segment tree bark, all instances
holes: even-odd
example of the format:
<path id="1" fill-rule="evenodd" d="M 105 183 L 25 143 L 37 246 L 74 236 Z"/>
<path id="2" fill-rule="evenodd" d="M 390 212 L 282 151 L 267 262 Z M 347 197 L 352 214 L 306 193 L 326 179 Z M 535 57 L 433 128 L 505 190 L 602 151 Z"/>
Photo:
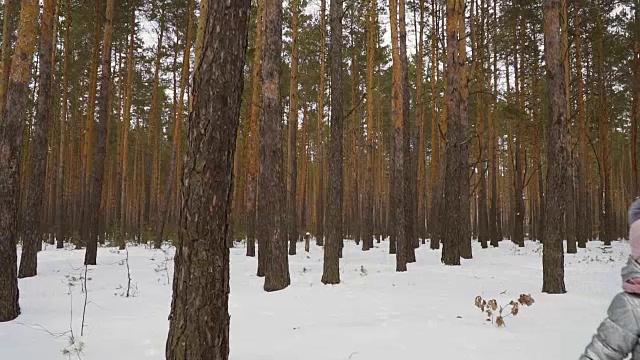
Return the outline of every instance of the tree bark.
<path id="1" fill-rule="evenodd" d="M 183 178 L 181 224 L 176 256 L 169 330 L 166 351 L 166 359 L 175 360 L 198 359 L 227 360 L 229 353 L 229 250 L 227 246 L 229 235 L 229 217 L 231 205 L 233 162 L 243 86 L 243 71 L 247 42 L 249 0 L 232 1 L 208 0 L 208 19 L 203 30 L 205 39 L 194 73 L 192 105 L 189 116 L 189 142 Z"/>
<path id="2" fill-rule="evenodd" d="M 296 203 L 297 201 L 297 208 L 299 209 L 296 220 L 297 232 L 301 239 L 304 235 L 305 240 L 309 240 L 305 233 L 306 231 L 307 205 L 308 169 L 308 142 L 307 137 L 309 124 L 308 111 L 308 104 L 304 98 L 302 101 L 303 114 L 302 129 L 302 135 L 299 152 L 300 154 L 300 175 L 297 186 L 298 186 Z M 308 252 L 308 241 L 305 244 L 305 251 Z"/>
<path id="3" fill-rule="evenodd" d="M 285 201 L 282 153 L 282 111 L 280 98 L 282 36 L 282 2 L 275 0 L 265 0 L 265 45 L 262 70 L 263 117 L 260 126 L 260 148 L 259 189 L 260 199 L 258 203 L 259 237 L 266 246 L 267 252 L 264 287 L 264 291 L 276 291 L 286 288 L 290 283 L 287 252 L 286 222 L 287 218 Z"/>
<path id="4" fill-rule="evenodd" d="M 460 236 L 460 256 L 465 259 L 472 259 L 472 252 L 471 237 L 472 237 L 470 205 L 471 194 L 470 193 L 470 182 L 471 174 L 469 168 L 469 138 L 468 109 L 468 104 L 469 92 L 467 70 L 467 59 L 466 30 L 465 13 L 466 1 L 459 1 L 458 28 L 459 63 L 460 77 L 459 89 L 460 93 L 460 136 L 460 155 L 461 177 L 458 179 L 460 188 L 459 192 L 460 220 L 459 226 Z"/>
<path id="5" fill-rule="evenodd" d="M 45 176 L 48 147 L 48 136 L 49 126 L 52 119 L 50 112 L 52 98 L 51 93 L 52 89 L 53 27 L 55 4 L 54 0 L 44 0 L 39 55 L 38 96 L 36 114 L 34 120 L 31 144 L 30 143 L 29 159 L 27 204 L 23 217 L 23 246 L 18 277 L 23 278 L 35 276 L 37 272 L 37 254 L 43 238 L 42 225 L 41 221 L 44 217 L 44 200 Z"/>
<path id="6" fill-rule="evenodd" d="M 326 45 L 326 26 L 325 22 L 326 12 L 326 0 L 321 0 L 320 27 L 320 82 L 318 94 L 317 144 L 318 159 L 317 186 L 316 213 L 316 246 L 323 246 L 324 242 L 324 222 L 325 218 L 324 213 L 324 156 L 325 152 L 323 144 L 324 144 L 324 113 L 325 83 L 326 69 L 325 71 Z"/>
<path id="7" fill-rule="evenodd" d="M 391 191 L 393 191 L 393 206 L 391 210 L 394 214 L 393 221 L 393 233 L 395 237 L 396 257 L 396 271 L 401 272 L 407 271 L 407 258 L 408 252 L 405 247 L 407 243 L 406 225 L 405 186 L 405 165 L 404 122 L 403 118 L 404 114 L 403 108 L 404 100 L 402 61 L 398 25 L 398 0 L 389 0 L 390 12 L 391 37 L 392 45 L 392 77 L 393 81 L 392 94 L 393 151 L 393 182 L 391 186 Z"/>
<path id="8" fill-rule="evenodd" d="M 11 66 L 11 71 L 7 91 L 7 102 L 2 123 L 0 125 L 0 322 L 13 320 L 20 314 L 18 285 L 17 278 L 17 262 L 16 239 L 18 232 L 19 190 L 19 170 L 20 154 L 25 111 L 27 105 L 32 59 L 35 47 L 39 8 L 39 2 L 35 0 L 22 0 L 17 40 Z"/>
<path id="9" fill-rule="evenodd" d="M 588 226 L 588 195 L 586 186 L 587 178 L 586 174 L 588 165 L 587 138 L 588 125 L 585 108 L 583 70 L 582 63 L 582 40 L 580 20 L 580 12 L 581 6 L 580 1 L 576 0 L 574 12 L 575 45 L 576 61 L 576 86 L 577 106 L 579 125 L 579 151 L 578 155 L 579 159 L 579 167 L 577 172 L 578 194 L 577 218 L 577 240 L 580 247 L 586 247 L 587 239 L 589 235 Z"/>
<path id="10" fill-rule="evenodd" d="M 635 198 L 640 196 L 640 184 L 638 178 L 637 149 L 637 138 L 638 124 L 640 117 L 640 1 L 635 0 L 634 5 L 634 31 L 634 54 L 632 68 L 633 78 L 634 80 L 632 100 L 632 123 L 631 146 L 631 161 L 632 183 L 632 197 Z"/>
<path id="11" fill-rule="evenodd" d="M 574 179 L 575 165 L 572 147 L 569 148 L 569 162 L 566 170 L 567 182 L 567 198 L 565 222 L 566 222 L 565 229 L 567 245 L 566 249 L 567 253 L 577 253 L 576 220 L 576 206 L 579 206 L 576 202 L 574 188 Z M 566 110 L 567 126 L 570 127 L 572 118 L 571 109 L 571 89 L 570 56 L 568 15 L 569 17 L 567 0 L 561 0 L 561 22 L 563 63 L 564 85 L 566 104 Z M 572 143 L 570 130 L 568 133 L 568 143 Z"/>
<path id="12" fill-rule="evenodd" d="M 430 76 L 431 90 L 431 146 L 432 150 L 431 161 L 431 176 L 430 187 L 431 195 L 429 209 L 429 232 L 431 237 L 430 244 L 430 249 L 439 249 L 440 245 L 438 227 L 439 222 L 438 213 L 441 195 L 439 186 L 440 170 L 440 161 L 442 157 L 440 151 L 441 147 L 440 143 L 441 139 L 440 130 L 436 105 L 436 82 L 438 51 L 438 39 L 437 18 L 438 20 L 437 2 L 432 0 L 432 12 L 431 45 L 431 72 Z"/>
<path id="13" fill-rule="evenodd" d="M 151 164 L 151 168 L 149 194 L 149 216 L 148 220 L 149 224 L 155 223 L 159 222 L 160 192 L 160 161 L 159 146 L 161 134 L 160 123 L 162 110 L 160 109 L 161 105 L 159 99 L 160 72 L 161 62 L 163 55 L 163 43 L 165 23 L 165 6 L 164 1 L 161 1 L 161 10 L 159 22 L 159 30 L 154 68 L 154 80 L 149 115 L 149 130 L 148 135 L 149 141 L 149 145 L 148 149 L 151 153 L 149 157 Z M 154 242 L 154 248 L 159 249 L 161 245 L 156 238 Z"/>
<path id="14" fill-rule="evenodd" d="M 417 152 L 414 152 L 416 160 L 417 190 L 417 214 L 417 231 L 416 235 L 418 239 L 422 239 L 422 243 L 426 244 L 426 194 L 427 180 L 425 154 L 426 150 L 426 138 L 425 134 L 426 126 L 426 115 L 425 111 L 426 107 L 423 103 L 424 63 L 424 51 L 423 47 L 424 43 L 425 9 L 425 0 L 420 0 L 418 5 L 420 18 L 417 39 L 418 43 L 416 57 L 416 95 L 415 99 L 416 105 Z"/>
<path id="15" fill-rule="evenodd" d="M 176 163 L 179 161 L 178 156 L 179 143 L 178 139 L 181 135 L 181 127 L 183 116 L 183 104 L 186 85 L 189 80 L 189 64 L 191 45 L 193 14 L 193 0 L 188 1 L 188 12 L 187 33 L 185 41 L 185 49 L 183 55 L 183 63 L 180 81 L 180 90 L 173 126 L 173 144 L 167 176 L 165 185 L 164 198 L 160 204 L 155 244 L 161 246 L 163 238 L 164 228 L 166 224 L 172 192 L 178 169 Z"/>
<path id="16" fill-rule="evenodd" d="M 406 253 L 406 261 L 413 264 L 416 260 L 415 255 L 415 247 L 417 242 L 416 235 L 414 204 L 416 194 L 414 194 L 416 178 L 411 155 L 415 140 L 412 133 L 410 123 L 410 101 L 407 50 L 406 40 L 407 34 L 406 29 L 405 0 L 397 0 L 398 6 L 398 19 L 400 63 L 402 80 L 401 84 L 402 98 L 401 106 L 402 108 L 402 149 L 403 155 L 402 176 L 403 182 L 401 186 L 404 193 L 403 206 L 404 204 L 404 220 L 405 232 L 404 237 L 405 243 L 403 246 Z"/>
<path id="17" fill-rule="evenodd" d="M 264 0 L 258 0 L 258 4 L 256 24 L 256 31 L 254 43 L 254 55 L 251 74 L 252 80 L 250 111 L 250 124 L 248 138 L 248 153 L 249 161 L 246 194 L 247 249 L 246 256 L 255 257 L 256 229 L 256 223 L 258 167 L 259 123 L 261 111 L 261 78 L 264 42 Z M 266 253 L 266 249 L 261 256 L 259 253 L 259 260 L 257 274 L 259 276 L 264 276 L 264 263 Z"/>
<path id="18" fill-rule="evenodd" d="M 123 250 L 126 243 L 128 226 L 127 221 L 127 208 L 126 201 L 129 195 L 127 178 L 128 168 L 129 137 L 131 116 L 131 108 L 133 93 L 133 85 L 134 69 L 133 67 L 135 31 L 135 4 L 131 14 L 129 25 L 130 29 L 127 58 L 126 61 L 126 75 L 124 101 L 123 128 L 123 132 L 121 170 L 121 190 L 120 194 L 121 198 L 121 210 L 119 224 L 120 222 L 121 237 L 119 240 L 119 248 Z"/>
<path id="19" fill-rule="evenodd" d="M 565 209 L 566 185 L 566 176 L 565 172 L 568 165 L 568 131 L 566 113 L 566 92 L 565 94 L 560 33 L 560 0 L 545 0 L 543 9 L 544 15 L 544 52 L 548 89 L 549 112 L 547 134 L 547 198 L 545 204 L 546 223 L 545 230 L 545 239 L 543 251 L 543 292 L 553 294 L 565 293 L 564 274 L 564 262 L 562 229 Z"/>
<path id="20" fill-rule="evenodd" d="M 98 72 L 100 57 L 100 38 L 102 22 L 101 10 L 103 6 L 101 0 L 95 0 L 93 46 L 89 85 L 87 103 L 87 111 L 85 121 L 85 126 L 84 139 L 81 152 L 83 161 L 82 172 L 80 213 L 82 217 L 81 241 L 79 242 L 78 247 L 84 247 L 89 240 L 90 233 L 93 229 L 90 228 L 92 214 L 89 210 L 92 206 L 90 198 L 91 194 L 93 164 L 94 160 L 95 116 L 96 95 L 98 78 Z M 73 118 L 73 109 L 71 117 Z"/>
<path id="21" fill-rule="evenodd" d="M 544 185 L 543 166 L 541 146 L 544 139 L 544 125 L 541 120 L 539 102 L 533 104 L 533 119 L 536 129 L 534 140 L 533 159 L 533 164 L 537 179 L 531 180 L 536 183 L 534 196 L 536 199 L 536 216 L 534 226 L 536 235 L 535 239 L 542 243 L 544 238 L 544 228 L 545 224 L 544 215 Z M 536 97 L 539 98 L 542 92 L 538 80 L 540 72 L 539 65 L 536 64 L 533 71 L 534 75 L 533 86 L 533 90 Z M 539 58 L 539 53 L 536 49 L 534 57 Z"/>
<path id="22" fill-rule="evenodd" d="M 614 235 L 612 223 L 614 221 L 612 209 L 611 179 L 610 172 L 611 171 L 609 147 L 609 123 L 607 106 L 605 70 L 604 39 L 604 26 L 600 15 L 597 21 L 595 32 L 596 32 L 595 47 L 595 69 L 597 80 L 597 112 L 598 124 L 599 148 L 600 202 L 600 220 L 599 224 L 600 232 L 600 240 L 607 246 L 611 245 L 612 239 Z"/>
<path id="23" fill-rule="evenodd" d="M 492 97 L 489 125 L 490 129 L 490 173 L 491 201 L 489 218 L 490 236 L 490 242 L 492 247 L 498 247 L 502 236 L 499 213 L 499 203 L 498 180 L 499 171 L 498 168 L 499 155 L 498 138 L 500 134 L 499 118 L 497 116 L 497 101 L 495 97 Z M 493 80 L 493 92 L 497 94 L 498 84 L 498 78 L 497 51 L 495 50 L 497 46 L 496 33 L 495 30 L 492 34 L 492 45 L 494 49 L 493 54 L 492 70 Z M 493 16 L 492 27 L 495 28 L 498 26 L 497 17 L 497 0 L 493 0 Z"/>
<path id="24" fill-rule="evenodd" d="M 11 65 L 11 35 L 12 31 L 11 26 L 12 16 L 13 0 L 5 0 L 3 8 L 4 20 L 3 18 L 2 43 L 0 65 L 0 125 L 3 121 L 4 111 L 6 104 L 6 96 L 9 77 L 9 73 Z"/>
<path id="25" fill-rule="evenodd" d="M 331 103 L 331 114 L 329 168 L 328 211 L 327 221 L 328 231 L 324 252 L 323 273 L 321 281 L 325 284 L 340 284 L 339 255 L 343 237 L 342 215 L 343 211 L 343 143 L 344 126 L 342 65 L 343 59 L 342 28 L 343 0 L 332 0 L 330 4 L 330 40 L 329 51 L 330 55 Z"/>
<path id="26" fill-rule="evenodd" d="M 467 152 L 466 126 L 463 111 L 462 66 L 466 66 L 460 62 L 459 42 L 465 35 L 459 33 L 459 21 L 463 21 L 464 0 L 447 0 L 447 30 L 446 75 L 448 84 L 445 94 L 445 99 L 447 110 L 447 126 L 444 167 L 444 180 L 443 185 L 444 195 L 441 214 L 447 214 L 442 216 L 443 224 L 442 236 L 443 240 L 443 248 L 441 261 L 446 265 L 460 265 L 461 249 L 462 242 L 466 240 L 466 233 L 460 223 L 466 215 L 462 212 L 468 210 L 463 208 L 462 196 L 469 196 L 462 193 L 463 183 L 468 177 L 468 159 L 463 157 Z"/>
<path id="27" fill-rule="evenodd" d="M 362 250 L 367 251 L 373 247 L 373 236 L 374 196 L 375 192 L 374 187 L 374 145 L 373 140 L 375 128 L 374 119 L 375 104 L 374 93 L 375 84 L 374 82 L 376 43 L 376 37 L 375 37 L 377 18 L 377 9 L 376 0 L 369 0 L 367 11 L 367 46 L 366 50 L 367 60 L 366 108 L 367 134 L 366 140 L 367 142 L 367 171 L 365 181 L 365 202 L 363 212 L 363 231 L 363 239 Z"/>
<path id="28" fill-rule="evenodd" d="M 476 77 L 478 85 L 478 92 L 476 96 L 477 107 L 478 137 L 479 137 L 478 150 L 480 156 L 479 183 L 478 235 L 482 248 L 487 248 L 490 237 L 490 233 L 487 186 L 487 176 L 489 165 L 488 163 L 491 156 L 492 146 L 487 146 L 491 141 L 491 135 L 489 137 L 489 143 L 487 140 L 487 132 L 491 134 L 492 114 L 489 114 L 489 131 L 486 130 L 485 109 L 485 76 L 483 60 L 485 57 L 484 47 L 485 49 L 485 0 L 482 0 L 480 5 L 479 40 L 476 45 L 477 52 L 476 65 Z"/>
<path id="29" fill-rule="evenodd" d="M 292 43 L 290 93 L 290 109 L 288 123 L 288 141 L 287 174 L 287 211 L 288 215 L 287 222 L 287 230 L 289 245 L 289 255 L 296 255 L 297 234 L 296 221 L 297 217 L 296 198 L 297 171 L 296 152 L 298 124 L 299 91 L 298 90 L 298 59 L 299 55 L 298 46 L 298 0 L 291 0 L 291 13 Z"/>
<path id="30" fill-rule="evenodd" d="M 70 16 L 65 16 L 65 37 L 64 48 L 62 92 L 61 114 L 59 126 L 58 160 L 57 167 L 56 194 L 56 208 L 55 212 L 56 224 L 56 248 L 60 249 L 64 247 L 65 226 L 64 205 L 65 198 L 64 187 L 65 178 L 64 173 L 64 153 L 66 144 L 65 133 L 65 128 L 67 120 L 68 102 L 68 74 L 70 47 Z M 66 13 L 70 13 L 70 0 L 66 0 Z"/>
<path id="31" fill-rule="evenodd" d="M 105 16 L 105 21 L 99 87 L 98 110 L 98 120 L 96 128 L 96 148 L 94 166 L 92 173 L 92 180 L 90 188 L 90 205 L 89 212 L 91 220 L 91 233 L 87 243 L 87 247 L 85 255 L 85 265 L 96 265 L 99 217 L 101 206 L 104 177 L 107 135 L 107 124 L 109 108 L 109 94 L 111 79 L 111 50 L 112 32 L 113 26 L 112 22 L 113 16 L 114 0 L 107 0 Z"/>

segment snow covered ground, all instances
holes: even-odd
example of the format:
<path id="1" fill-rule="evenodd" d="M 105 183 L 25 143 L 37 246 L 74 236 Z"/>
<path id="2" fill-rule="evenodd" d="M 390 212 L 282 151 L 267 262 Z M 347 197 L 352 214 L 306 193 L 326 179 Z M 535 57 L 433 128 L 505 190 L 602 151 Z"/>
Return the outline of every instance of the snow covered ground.
<path id="1" fill-rule="evenodd" d="M 459 268 L 440 265 L 440 253 L 423 246 L 417 250 L 418 263 L 410 265 L 407 273 L 395 273 L 395 258 L 387 254 L 387 242 L 368 252 L 362 252 L 354 243 L 347 241 L 340 265 L 342 284 L 328 287 L 321 283 L 322 250 L 314 245 L 308 254 L 299 243 L 298 255 L 290 257 L 291 287 L 276 293 L 262 292 L 263 280 L 255 276 L 256 258 L 245 258 L 243 246 L 231 250 L 231 360 L 290 360 L 489 359 L 493 360 L 520 359 L 560 360 L 577 358 L 601 320 L 612 297 L 620 288 L 619 269 L 626 260 L 629 249 L 625 241 L 606 249 L 596 242 L 565 258 L 567 295 L 541 294 L 541 246 L 532 242 L 520 250 L 505 240 L 498 249 L 482 249 L 474 244 L 474 259 L 466 261 Z M 13 322 L 0 324 L 0 359 L 42 360 L 55 359 L 122 360 L 163 359 L 168 324 L 167 317 L 170 304 L 173 249 L 162 251 L 131 246 L 129 257 L 134 296 L 126 299 L 127 271 L 125 252 L 110 248 L 99 248 L 98 266 L 89 267 L 87 278 L 88 298 L 84 335 L 80 336 L 84 295 L 82 291 L 83 251 L 46 249 L 39 256 L 39 276 L 20 281 L 22 315 Z M 520 293 L 530 293 L 536 301 L 532 307 L 523 307 L 516 318 L 508 317 L 504 329 L 491 325 L 474 305 L 474 297 L 497 298 L 502 304 L 517 298 Z M 71 327 L 77 342 L 70 345 Z M 80 358 L 75 350 L 81 347 Z"/>

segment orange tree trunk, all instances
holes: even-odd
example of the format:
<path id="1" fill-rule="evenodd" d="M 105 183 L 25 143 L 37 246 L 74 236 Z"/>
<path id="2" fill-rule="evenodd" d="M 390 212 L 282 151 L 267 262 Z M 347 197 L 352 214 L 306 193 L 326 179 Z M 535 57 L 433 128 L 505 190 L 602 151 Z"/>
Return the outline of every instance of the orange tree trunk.
<path id="1" fill-rule="evenodd" d="M 167 219 L 172 191 L 174 187 L 174 181 L 176 181 L 178 150 L 180 145 L 179 140 L 181 133 L 181 127 L 183 115 L 183 102 L 186 85 L 188 81 L 190 52 L 191 46 L 193 6 L 193 0 L 190 0 L 188 4 L 188 12 L 187 33 L 185 43 L 185 48 L 183 58 L 183 64 L 180 83 L 180 94 L 177 100 L 177 107 L 173 127 L 173 145 L 165 186 L 164 198 L 160 204 L 159 213 L 157 224 L 157 231 L 154 246 L 156 248 L 161 248 L 163 237 L 164 229 Z"/>
<path id="2" fill-rule="evenodd" d="M 249 161 L 246 188 L 246 208 L 247 250 L 246 255 L 251 257 L 255 256 L 256 231 L 257 184 L 259 168 L 258 154 L 259 136 L 259 120 L 261 112 L 261 77 L 264 42 L 264 0 L 258 0 L 258 5 L 256 25 L 256 31 L 254 43 L 254 55 L 251 74 L 252 80 L 250 111 L 250 121 L 249 132 L 247 136 Z M 258 276 L 264 276 L 264 263 L 266 252 L 264 252 L 261 257 L 259 253 Z"/>
<path id="3" fill-rule="evenodd" d="M 373 247 L 373 239 L 374 193 L 374 145 L 373 141 L 375 128 L 374 123 L 374 113 L 375 99 L 374 90 L 375 86 L 374 81 L 376 44 L 375 31 L 377 20 L 377 15 L 376 0 L 370 0 L 367 15 L 367 80 L 366 97 L 367 135 L 366 139 L 367 143 L 366 151 L 367 155 L 367 170 L 365 178 L 364 205 L 363 216 L 363 250 L 368 250 Z"/>
<path id="4" fill-rule="evenodd" d="M 19 296 L 17 278 L 17 262 L 16 243 L 18 223 L 19 195 L 18 183 L 19 179 L 18 168 L 19 164 L 23 125 L 28 96 L 32 58 L 35 47 L 38 18 L 39 3 L 35 0 L 22 0 L 17 41 L 12 63 L 11 73 L 7 93 L 7 104 L 0 130 L 0 322 L 13 320 L 19 315 L 20 311 L 18 300 Z"/>
<path id="5" fill-rule="evenodd" d="M 113 6 L 113 0 L 107 0 L 102 53 L 100 83 L 98 103 L 98 120 L 96 128 L 96 156 L 92 173 L 92 182 L 90 188 L 89 205 L 90 203 L 89 212 L 91 221 L 90 226 L 91 229 L 90 236 L 87 240 L 87 248 L 85 254 L 85 265 L 96 265 L 99 219 L 103 186 L 106 153 L 107 125 L 109 106 L 109 91 L 111 79 L 111 53 Z"/>
<path id="6" fill-rule="evenodd" d="M 296 200 L 297 169 L 296 158 L 296 148 L 297 142 L 296 137 L 298 129 L 298 108 L 299 104 L 298 77 L 298 14 L 299 12 L 297 0 L 291 0 L 291 7 L 292 48 L 291 61 L 290 97 L 290 108 L 288 122 L 288 139 L 286 191 L 287 199 L 287 232 L 289 244 L 289 255 L 295 255 L 297 239 L 296 222 L 297 215 Z"/>
<path id="7" fill-rule="evenodd" d="M 158 220 L 159 212 L 160 160 L 159 147 L 161 134 L 160 129 L 160 117 L 162 113 L 159 97 L 159 81 L 162 56 L 162 51 L 164 32 L 164 3 L 161 4 L 162 8 L 160 18 L 158 41 L 157 45 L 154 74 L 154 80 L 152 92 L 152 97 L 149 116 L 149 142 L 151 154 L 150 158 L 151 162 L 151 170 L 149 197 L 149 204 L 150 204 L 148 221 L 151 223 Z"/>
<path id="8" fill-rule="evenodd" d="M 316 213 L 316 245 L 321 246 L 324 244 L 324 153 L 324 137 L 323 133 L 324 123 L 324 111 L 325 81 L 326 71 L 325 67 L 326 51 L 326 26 L 325 22 L 326 10 L 326 0 L 321 0 L 320 27 L 320 84 L 318 94 L 318 108 L 317 131 L 317 137 L 316 141 L 318 157 Z"/>
<path id="9" fill-rule="evenodd" d="M 128 206 L 126 202 L 128 198 L 128 180 L 128 168 L 129 138 L 131 115 L 131 107 L 133 92 L 133 64 L 134 50 L 135 28 L 135 6 L 133 7 L 129 25 L 130 29 L 128 49 L 126 64 L 126 78 L 124 100 L 123 129 L 123 135 L 121 157 L 121 190 L 120 194 L 121 198 L 121 210 L 119 224 L 123 235 L 117 240 L 120 241 L 120 248 L 124 247 L 127 236 L 128 225 L 127 220 L 127 212 Z"/>
<path id="10" fill-rule="evenodd" d="M 37 253 L 42 240 L 42 232 L 41 221 L 44 217 L 44 199 L 45 175 L 48 146 L 48 130 L 52 117 L 50 113 L 51 103 L 52 79 L 51 70 L 53 50 L 53 30 L 54 0 L 45 0 L 43 10 L 39 56 L 40 72 L 39 70 L 37 108 L 33 126 L 34 126 L 29 155 L 28 187 L 27 202 L 23 217 L 23 224 L 29 224 L 23 227 L 23 247 L 19 272 L 19 278 L 35 276 L 37 271 Z"/>

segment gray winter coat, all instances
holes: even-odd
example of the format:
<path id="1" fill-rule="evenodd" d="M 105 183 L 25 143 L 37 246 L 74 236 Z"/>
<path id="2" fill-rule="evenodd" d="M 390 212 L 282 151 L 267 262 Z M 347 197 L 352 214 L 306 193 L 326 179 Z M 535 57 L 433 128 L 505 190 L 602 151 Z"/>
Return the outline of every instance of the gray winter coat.
<path id="1" fill-rule="evenodd" d="M 600 325 L 590 344 L 586 348 L 579 360 L 622 360 L 632 353 L 632 360 L 640 360 L 640 345 L 639 341 L 640 333 L 640 295 L 623 292 L 615 296 L 611 303 L 607 312 L 608 316 Z M 632 278 L 640 277 L 640 264 L 630 257 L 628 263 L 622 270 L 623 283 Z"/>

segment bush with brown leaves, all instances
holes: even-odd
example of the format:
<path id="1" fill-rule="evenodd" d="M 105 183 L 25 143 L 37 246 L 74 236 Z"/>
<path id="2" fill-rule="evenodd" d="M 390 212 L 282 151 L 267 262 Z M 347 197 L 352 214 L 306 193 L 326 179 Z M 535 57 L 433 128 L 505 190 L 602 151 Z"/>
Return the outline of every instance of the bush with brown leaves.
<path id="1" fill-rule="evenodd" d="M 475 297 L 475 306 L 487 315 L 486 321 L 490 321 L 492 324 L 495 323 L 499 327 L 505 326 L 505 318 L 509 316 L 516 316 L 519 312 L 521 306 L 529 306 L 533 305 L 535 301 L 530 294 L 520 294 L 518 300 L 511 300 L 508 304 L 503 306 L 498 304 L 497 300 L 494 299 L 486 300 L 480 296 Z"/>

